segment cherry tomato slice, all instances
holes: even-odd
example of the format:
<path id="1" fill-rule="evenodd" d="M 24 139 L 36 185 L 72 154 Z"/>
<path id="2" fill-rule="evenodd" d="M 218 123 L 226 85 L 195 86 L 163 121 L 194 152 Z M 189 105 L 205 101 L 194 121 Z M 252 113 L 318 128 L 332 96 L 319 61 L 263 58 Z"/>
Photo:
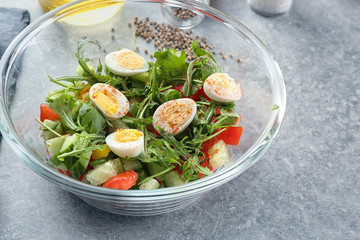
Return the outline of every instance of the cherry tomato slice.
<path id="1" fill-rule="evenodd" d="M 138 177 L 138 173 L 134 171 L 130 170 L 125 172 L 120 173 L 115 176 L 111 178 L 103 184 L 103 187 L 122 190 L 127 190 L 129 189 L 136 184 Z"/>
<path id="2" fill-rule="evenodd" d="M 242 134 L 243 128 L 239 126 L 237 127 L 226 127 L 226 130 L 221 133 L 217 136 L 218 138 L 223 140 L 227 145 L 238 145 Z"/>
<path id="3" fill-rule="evenodd" d="M 42 122 L 47 119 L 53 121 L 54 121 L 60 118 L 58 114 L 53 110 L 50 108 L 48 103 L 42 103 L 40 106 L 40 119 Z"/>

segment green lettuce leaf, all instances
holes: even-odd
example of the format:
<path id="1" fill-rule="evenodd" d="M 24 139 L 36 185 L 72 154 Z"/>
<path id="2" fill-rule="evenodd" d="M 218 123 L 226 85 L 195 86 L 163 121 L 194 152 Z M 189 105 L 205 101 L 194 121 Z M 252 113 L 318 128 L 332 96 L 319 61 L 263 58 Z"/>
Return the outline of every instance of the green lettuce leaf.
<path id="1" fill-rule="evenodd" d="M 92 134 L 90 133 L 99 134 L 104 133 L 103 129 L 107 126 L 106 121 L 103 115 L 89 103 L 82 103 L 82 104 L 79 110 L 80 123 L 83 128 L 87 133 Z"/>
<path id="2" fill-rule="evenodd" d="M 155 65 L 156 67 L 160 69 L 162 73 L 167 73 L 172 75 L 181 76 L 186 74 L 188 64 L 186 61 L 186 55 L 184 51 L 178 51 L 174 49 L 170 49 L 172 50 L 166 50 L 154 53 L 154 57 L 157 59 Z"/>

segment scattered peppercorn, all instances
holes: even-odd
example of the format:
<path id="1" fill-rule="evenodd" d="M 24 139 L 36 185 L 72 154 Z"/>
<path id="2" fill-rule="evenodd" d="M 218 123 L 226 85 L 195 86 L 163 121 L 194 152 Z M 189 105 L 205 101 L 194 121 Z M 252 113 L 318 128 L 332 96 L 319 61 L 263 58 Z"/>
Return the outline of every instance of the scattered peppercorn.
<path id="1" fill-rule="evenodd" d="M 143 39 L 148 43 L 153 42 L 154 47 L 155 47 L 160 51 L 164 49 L 169 49 L 184 50 L 186 54 L 186 58 L 190 61 L 195 59 L 196 55 L 193 53 L 191 45 L 193 41 L 197 40 L 200 47 L 206 51 L 211 51 L 214 56 L 216 52 L 214 50 L 210 50 L 214 48 L 214 44 L 210 44 L 207 37 L 201 37 L 193 34 L 193 30 L 184 31 L 169 24 L 162 23 L 158 23 L 154 21 L 149 21 L 149 18 L 144 19 L 139 21 L 138 17 L 135 17 L 133 22 L 136 28 L 135 31 L 135 35 Z M 222 59 L 226 60 L 226 56 L 224 55 L 223 51 L 218 52 L 222 57 Z M 139 47 L 137 47 L 135 51 L 139 52 Z M 233 54 L 229 54 L 230 58 L 233 58 Z M 149 50 L 144 50 L 147 55 Z M 236 61 L 240 62 L 240 57 Z M 151 53 L 150 56 L 152 58 L 154 57 Z"/>
<path id="2" fill-rule="evenodd" d="M 201 37 L 192 35 L 193 31 L 192 30 L 184 31 L 174 27 L 169 24 L 165 25 L 164 23 L 150 22 L 146 19 L 147 20 L 138 21 L 138 19 L 134 17 L 134 25 L 136 26 L 135 35 L 142 38 L 148 43 L 154 40 L 153 44 L 159 51 L 165 48 L 170 49 L 184 50 L 187 56 L 187 60 L 192 60 L 196 58 L 196 55 L 192 51 L 191 45 L 193 41 L 197 40 L 200 47 L 207 51 L 214 47 L 206 43 L 207 37 L 199 38 Z"/>

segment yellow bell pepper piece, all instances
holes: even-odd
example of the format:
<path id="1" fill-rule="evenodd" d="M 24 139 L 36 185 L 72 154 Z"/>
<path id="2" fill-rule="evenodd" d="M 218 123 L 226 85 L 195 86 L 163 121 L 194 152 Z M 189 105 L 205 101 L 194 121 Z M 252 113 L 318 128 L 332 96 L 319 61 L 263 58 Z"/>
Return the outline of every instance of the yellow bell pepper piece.
<path id="1" fill-rule="evenodd" d="M 104 144 L 102 148 L 98 149 L 93 151 L 92 156 L 91 155 L 92 160 L 96 160 L 104 158 L 108 156 L 111 150 L 110 150 L 106 144 Z"/>

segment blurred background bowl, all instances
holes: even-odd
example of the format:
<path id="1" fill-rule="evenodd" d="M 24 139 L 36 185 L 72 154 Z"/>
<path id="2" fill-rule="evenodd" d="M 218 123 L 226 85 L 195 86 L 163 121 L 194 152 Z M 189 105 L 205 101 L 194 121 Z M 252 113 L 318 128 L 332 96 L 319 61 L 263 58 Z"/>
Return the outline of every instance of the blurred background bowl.
<path id="1" fill-rule="evenodd" d="M 154 0 L 113 1 L 76 1 L 51 11 L 36 20 L 15 38 L 0 61 L 0 98 L 1 132 L 16 154 L 36 173 L 60 187 L 73 193 L 93 206 L 114 213 L 128 215 L 150 215 L 159 214 L 179 209 L 198 199 L 213 188 L 218 187 L 239 175 L 256 162 L 268 148 L 275 137 L 282 123 L 286 106 L 286 93 L 281 71 L 266 47 L 251 31 L 231 17 L 204 4 L 195 2 Z M 86 56 L 94 59 L 103 58 L 107 53 L 120 48 L 137 49 L 149 62 L 154 60 L 144 53 L 145 48 L 150 53 L 157 50 L 153 45 L 138 37 L 134 42 L 134 27 L 128 27 L 135 17 L 168 24 L 161 13 L 161 4 L 168 4 L 203 14 L 204 18 L 201 24 L 192 29 L 194 35 L 207 38 L 209 43 L 214 44 L 215 57 L 224 71 L 240 82 L 243 93 L 242 99 L 236 103 L 236 110 L 242 117 L 241 124 L 244 130 L 239 145 L 228 147 L 233 164 L 209 176 L 182 186 L 143 191 L 136 190 L 122 191 L 92 186 L 70 178 L 49 167 L 45 163 L 49 157 L 40 134 L 39 125 L 34 118 L 39 116 L 39 107 L 50 90 L 57 88 L 48 79 L 48 75 L 55 77 L 69 75 L 74 75 L 78 64 L 75 55 L 77 42 L 82 35 L 101 43 L 102 49 L 93 48 L 86 50 Z M 92 23 L 79 24 L 79 20 L 71 20 L 80 12 L 86 12 L 106 7 L 117 8 L 109 19 L 106 11 L 98 12 L 105 20 Z M 224 60 L 220 54 L 220 51 L 228 57 Z M 274 105 L 279 107 L 275 110 L 271 110 Z M 241 58 L 241 62 L 237 62 L 236 58 Z"/>

